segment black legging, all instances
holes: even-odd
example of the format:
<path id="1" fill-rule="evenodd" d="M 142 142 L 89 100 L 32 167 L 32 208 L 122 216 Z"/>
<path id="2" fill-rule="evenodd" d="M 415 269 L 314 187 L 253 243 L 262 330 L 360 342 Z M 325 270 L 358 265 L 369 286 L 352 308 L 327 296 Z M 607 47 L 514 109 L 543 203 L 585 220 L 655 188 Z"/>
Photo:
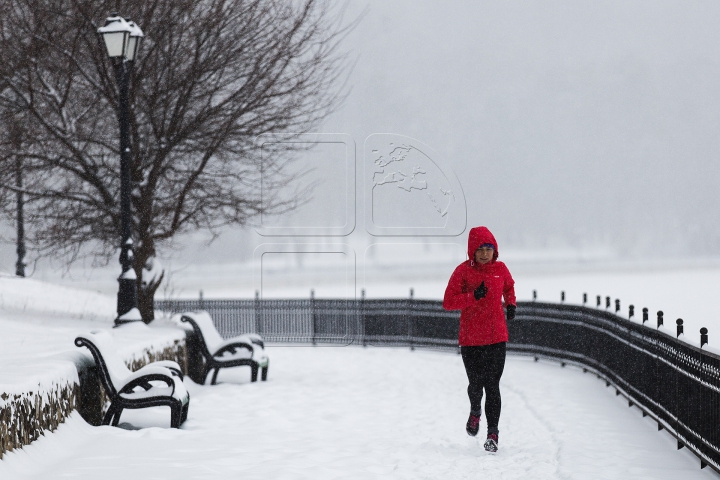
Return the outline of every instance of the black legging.
<path id="1" fill-rule="evenodd" d="M 461 354 L 469 382 L 468 391 L 471 407 L 471 414 L 480 415 L 482 398 L 484 389 L 487 396 L 485 406 L 488 428 L 488 433 L 498 433 L 498 427 L 501 409 L 501 398 L 499 384 L 504 368 L 506 353 L 506 342 L 482 346 L 461 346 Z"/>

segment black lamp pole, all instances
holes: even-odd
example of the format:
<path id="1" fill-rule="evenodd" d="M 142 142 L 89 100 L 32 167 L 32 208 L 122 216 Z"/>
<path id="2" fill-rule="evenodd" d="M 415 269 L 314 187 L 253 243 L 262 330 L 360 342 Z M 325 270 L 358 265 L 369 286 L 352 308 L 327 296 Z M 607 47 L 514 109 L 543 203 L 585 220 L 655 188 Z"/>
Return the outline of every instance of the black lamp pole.
<path id="1" fill-rule="evenodd" d="M 24 227 L 24 214 L 23 210 L 24 206 L 24 198 L 22 190 L 23 186 L 22 163 L 22 159 L 19 153 L 16 150 L 16 179 L 17 219 L 17 249 L 16 276 L 25 277 L 25 265 L 24 260 L 26 253 Z"/>
<path id="2" fill-rule="evenodd" d="M 24 224 L 24 206 L 23 183 L 23 162 L 21 152 L 23 133 L 18 124 L 18 118 L 12 118 L 9 130 L 9 142 L 15 157 L 15 175 L 16 197 L 16 233 L 16 251 L 17 255 L 16 270 L 16 275 L 20 277 L 25 277 L 25 266 L 24 259 L 26 254 Z"/>
<path id="3" fill-rule="evenodd" d="M 122 273 L 118 279 L 119 285 L 117 304 L 117 317 L 114 322 L 116 326 L 123 324 L 142 320 L 138 307 L 137 279 L 133 266 L 134 261 L 132 235 L 132 201 L 130 125 L 129 87 L 134 60 L 140 41 L 143 36 L 141 29 L 132 21 L 113 14 L 98 31 L 104 42 L 114 70 L 119 92 L 118 118 L 120 133 L 120 215 L 120 232 L 121 242 L 120 263 L 122 267 Z"/>
<path id="4" fill-rule="evenodd" d="M 130 168 L 131 158 L 129 114 L 129 85 L 133 62 L 122 58 L 112 59 L 119 91 L 119 101 L 118 116 L 120 131 L 120 178 L 121 182 L 120 195 L 121 221 L 121 246 L 120 261 L 122 272 L 118 280 L 119 284 L 116 325 L 137 320 L 121 318 L 126 314 L 138 306 L 136 278 L 133 267 L 132 216 L 131 193 L 132 189 Z"/>

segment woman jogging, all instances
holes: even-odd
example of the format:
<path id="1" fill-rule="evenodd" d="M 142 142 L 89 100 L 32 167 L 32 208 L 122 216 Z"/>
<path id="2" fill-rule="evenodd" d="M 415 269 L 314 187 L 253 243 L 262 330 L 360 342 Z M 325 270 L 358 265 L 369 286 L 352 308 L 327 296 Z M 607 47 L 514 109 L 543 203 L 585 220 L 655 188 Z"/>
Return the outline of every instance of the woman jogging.
<path id="1" fill-rule="evenodd" d="M 468 260 L 459 265 L 452 274 L 445 292 L 443 305 L 446 310 L 461 310 L 459 336 L 459 343 L 463 361 L 469 381 L 468 394 L 470 401 L 470 413 L 466 427 L 467 434 L 474 436 L 478 433 L 481 414 L 481 402 L 484 388 L 486 394 L 485 409 L 487 420 L 488 433 L 484 448 L 491 453 L 498 450 L 498 426 L 501 408 L 499 384 L 504 367 L 508 333 L 503 306 L 503 296 L 507 310 L 507 319 L 511 321 L 515 317 L 516 303 L 513 278 L 505 264 L 498 261 L 498 245 L 492 233 L 484 226 L 470 229 L 468 244 Z"/>

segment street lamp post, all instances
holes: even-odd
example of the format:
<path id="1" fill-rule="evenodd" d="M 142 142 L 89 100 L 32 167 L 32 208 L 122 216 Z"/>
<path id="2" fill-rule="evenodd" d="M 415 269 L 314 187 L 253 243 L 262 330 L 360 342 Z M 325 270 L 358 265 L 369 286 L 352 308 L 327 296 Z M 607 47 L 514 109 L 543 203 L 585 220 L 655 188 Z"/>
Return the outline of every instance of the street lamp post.
<path id="1" fill-rule="evenodd" d="M 24 260 L 26 253 L 25 242 L 24 219 L 23 171 L 23 162 L 21 154 L 22 138 L 22 132 L 17 123 L 17 119 L 13 119 L 10 128 L 10 141 L 16 161 L 15 166 L 16 204 L 16 212 L 17 216 L 16 229 L 16 251 L 17 255 L 16 270 L 16 275 L 20 277 L 25 277 L 25 264 Z"/>
<path id="2" fill-rule="evenodd" d="M 16 271 L 16 275 L 20 277 L 25 277 L 25 265 L 24 258 L 26 254 L 24 227 L 24 198 L 22 190 L 23 186 L 22 164 L 22 160 L 19 154 L 16 153 L 16 185 L 17 189 L 16 193 L 17 207 L 17 236 L 16 240 L 17 244 L 16 252 L 17 254 Z"/>
<path id="3" fill-rule="evenodd" d="M 131 195 L 132 190 L 130 165 L 131 154 L 129 118 L 129 82 L 136 54 L 143 35 L 142 30 L 133 22 L 116 15 L 107 18 L 105 25 L 97 30 L 103 40 L 114 69 L 119 91 L 119 102 L 118 115 L 120 130 L 120 147 L 121 161 L 120 174 L 121 180 L 120 197 L 121 219 L 121 246 L 120 261 L 123 271 L 118 279 L 119 284 L 116 325 L 143 320 L 138 309 L 136 277 L 133 267 L 132 216 Z"/>

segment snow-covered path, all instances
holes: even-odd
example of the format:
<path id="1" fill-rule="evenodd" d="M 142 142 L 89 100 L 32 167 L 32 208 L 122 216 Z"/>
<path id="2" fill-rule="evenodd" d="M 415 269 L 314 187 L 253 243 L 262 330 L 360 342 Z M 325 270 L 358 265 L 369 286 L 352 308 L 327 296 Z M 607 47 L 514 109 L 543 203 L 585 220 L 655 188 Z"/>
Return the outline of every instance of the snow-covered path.
<path id="1" fill-rule="evenodd" d="M 269 382 L 250 384 L 248 368 L 220 373 L 220 381 L 227 382 L 214 387 L 188 384 L 192 395 L 189 418 L 180 430 L 153 427 L 136 430 L 88 426 L 76 413 L 56 432 L 0 460 L 0 478 L 144 478 L 283 479 L 377 478 L 610 479 L 706 479 L 719 477 L 709 469 L 699 470 L 699 460 L 685 449 L 676 452 L 674 441 L 666 432 L 656 432 L 656 425 L 593 376 L 573 368 L 509 356 L 502 383 L 503 399 L 499 453 L 493 457 L 483 452 L 480 440 L 468 437 L 464 431 L 468 405 L 465 393 L 466 381 L 459 355 L 405 349 L 344 347 L 268 347 L 271 358 Z M 168 413 L 161 410 L 124 417 L 121 422 L 146 425 L 167 423 Z"/>

